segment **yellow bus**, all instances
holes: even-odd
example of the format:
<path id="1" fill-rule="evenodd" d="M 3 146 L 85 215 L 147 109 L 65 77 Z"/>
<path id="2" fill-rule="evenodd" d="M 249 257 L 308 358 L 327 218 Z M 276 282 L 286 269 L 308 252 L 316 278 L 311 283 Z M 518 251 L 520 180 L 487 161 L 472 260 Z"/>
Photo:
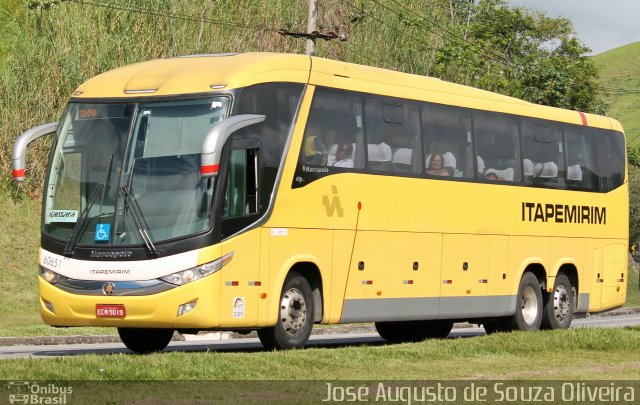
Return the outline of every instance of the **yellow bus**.
<path id="1" fill-rule="evenodd" d="M 628 230 L 628 194 L 625 141 L 621 124 L 610 118 L 552 108 L 440 80 L 308 56 L 268 53 L 183 56 L 145 62 L 109 71 L 85 82 L 74 92 L 59 123 L 46 124 L 27 131 L 16 140 L 13 153 L 14 178 L 23 180 L 25 148 L 33 139 L 55 132 L 44 192 L 39 284 L 40 312 L 45 323 L 55 326 L 116 326 L 126 347 L 141 353 L 165 349 L 175 331 L 190 333 L 205 330 L 257 331 L 265 348 L 303 347 L 316 323 L 374 322 L 382 338 L 392 341 L 412 341 L 448 335 L 454 322 L 467 321 L 485 325 L 486 332 L 567 328 L 575 315 L 621 307 L 626 297 Z"/>

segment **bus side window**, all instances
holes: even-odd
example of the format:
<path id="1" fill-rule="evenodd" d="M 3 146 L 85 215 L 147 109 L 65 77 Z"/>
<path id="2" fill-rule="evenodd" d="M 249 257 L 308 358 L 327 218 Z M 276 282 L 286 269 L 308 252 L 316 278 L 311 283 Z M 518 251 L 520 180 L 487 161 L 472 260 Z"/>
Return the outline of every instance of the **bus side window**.
<path id="1" fill-rule="evenodd" d="M 229 236 L 247 226 L 254 220 L 253 216 L 259 213 L 259 160 L 259 149 L 255 148 L 251 149 L 240 148 L 231 150 L 227 174 L 222 226 L 222 237 Z"/>
<path id="2" fill-rule="evenodd" d="M 317 88 L 315 93 L 302 144 L 299 160 L 300 164 L 329 166 L 344 169 L 357 168 L 364 168 L 364 157 L 362 125 L 362 110 L 360 97 L 353 93 L 337 90 L 330 90 L 323 88 Z M 340 153 L 339 146 L 349 145 L 350 156 Z"/>
<path id="3" fill-rule="evenodd" d="M 481 112 L 473 112 L 476 148 L 478 157 L 478 169 L 482 164 L 484 170 L 478 174 L 486 180 L 497 180 L 513 182 L 520 180 L 520 165 L 516 163 L 518 159 L 518 136 L 519 132 L 518 121 L 505 115 Z"/>
<path id="4" fill-rule="evenodd" d="M 522 129 L 522 149 L 523 171 L 525 182 L 535 185 L 543 185 L 547 187 L 558 188 L 564 188 L 565 169 L 564 162 L 564 148 L 562 138 L 562 132 L 558 126 L 550 123 L 542 123 L 527 120 L 523 122 Z"/>
<path id="5" fill-rule="evenodd" d="M 368 166 L 371 170 L 402 173 L 421 173 L 419 137 L 419 111 L 416 105 L 410 101 L 387 97 L 368 95 L 365 101 L 365 107 Z"/>
<path id="6" fill-rule="evenodd" d="M 599 178 L 599 187 L 600 191 L 607 192 L 616 188 L 623 184 L 624 179 L 625 159 L 625 151 L 624 138 L 622 134 L 618 132 L 603 130 L 596 130 L 594 135 L 598 158 Z"/>
<path id="7" fill-rule="evenodd" d="M 460 108 L 436 105 L 425 105 L 422 111 L 422 127 L 424 150 L 425 157 L 423 170 L 428 173 L 434 173 L 430 168 L 431 155 L 441 154 L 449 176 L 461 178 L 473 178 L 476 166 L 473 161 L 471 127 L 471 118 L 468 110 Z"/>
<path id="8" fill-rule="evenodd" d="M 567 181 L 567 188 L 598 191 L 598 180 L 597 167 L 594 154 L 594 147 L 592 134 L 592 130 L 588 129 L 572 127 L 566 127 L 565 132 L 567 171 L 566 175 Z"/>

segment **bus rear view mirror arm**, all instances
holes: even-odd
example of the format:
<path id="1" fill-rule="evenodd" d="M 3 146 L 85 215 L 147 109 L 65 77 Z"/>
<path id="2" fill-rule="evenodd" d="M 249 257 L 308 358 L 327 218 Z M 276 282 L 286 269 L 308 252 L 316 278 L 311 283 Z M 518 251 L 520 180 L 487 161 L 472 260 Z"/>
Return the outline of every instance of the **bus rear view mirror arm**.
<path id="1" fill-rule="evenodd" d="M 26 149 L 29 144 L 35 140 L 43 136 L 52 134 L 56 132 L 58 127 L 58 122 L 53 122 L 51 123 L 43 124 L 30 129 L 21 134 L 15 141 L 12 152 L 12 175 L 15 182 L 24 182 L 25 172 Z"/>
<path id="2" fill-rule="evenodd" d="M 247 126 L 259 123 L 265 120 L 266 115 L 261 115 L 244 114 L 229 117 L 214 125 L 207 134 L 203 143 L 201 159 L 201 175 L 204 177 L 213 177 L 218 174 L 221 154 L 223 146 L 228 138 L 236 131 Z"/>

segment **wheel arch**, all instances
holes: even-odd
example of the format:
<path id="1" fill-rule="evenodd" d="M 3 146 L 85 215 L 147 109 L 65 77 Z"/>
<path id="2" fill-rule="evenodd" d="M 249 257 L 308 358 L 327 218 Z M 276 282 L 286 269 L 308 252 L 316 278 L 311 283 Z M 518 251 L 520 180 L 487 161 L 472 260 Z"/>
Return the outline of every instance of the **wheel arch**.
<path id="1" fill-rule="evenodd" d="M 282 266 L 271 287 L 271 296 L 274 297 L 269 303 L 267 317 L 267 324 L 272 325 L 276 323 L 278 318 L 278 308 L 281 294 L 286 279 L 293 271 L 306 278 L 311 288 L 314 302 L 314 323 L 322 321 L 324 314 L 324 293 L 323 280 L 317 258 L 310 256 L 298 256 L 291 258 Z"/>
<path id="2" fill-rule="evenodd" d="M 520 279 L 518 279 L 518 285 L 525 273 L 530 272 L 534 274 L 538 279 L 542 285 L 546 288 L 548 279 L 548 275 L 546 270 L 543 264 L 538 262 L 528 263 L 524 269 L 521 274 Z"/>
<path id="3" fill-rule="evenodd" d="M 563 273 L 568 277 L 570 281 L 572 286 L 575 287 L 577 292 L 579 292 L 579 277 L 577 268 L 574 262 L 570 262 L 566 263 L 563 263 L 559 268 L 556 275 Z"/>
<path id="4" fill-rule="evenodd" d="M 292 266 L 287 275 L 287 276 L 293 272 L 296 272 L 306 278 L 311 288 L 313 296 L 314 306 L 314 323 L 322 322 L 324 311 L 323 309 L 324 297 L 322 278 L 319 268 L 314 262 L 297 262 Z"/>
<path id="5" fill-rule="evenodd" d="M 564 263 L 559 267 L 557 274 L 564 274 L 568 277 L 572 287 L 575 289 L 574 294 L 573 300 L 574 308 L 574 313 L 579 311 L 577 310 L 581 307 L 580 290 L 580 286 L 579 273 L 577 267 L 574 263 Z M 588 299 L 585 301 L 588 302 Z"/>

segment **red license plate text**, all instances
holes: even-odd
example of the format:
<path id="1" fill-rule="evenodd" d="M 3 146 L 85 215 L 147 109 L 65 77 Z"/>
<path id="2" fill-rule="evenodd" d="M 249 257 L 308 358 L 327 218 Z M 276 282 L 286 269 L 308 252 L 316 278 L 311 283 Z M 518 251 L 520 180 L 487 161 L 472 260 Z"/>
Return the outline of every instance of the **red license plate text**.
<path id="1" fill-rule="evenodd" d="M 124 305 L 120 304 L 96 304 L 96 317 L 107 317 L 124 318 L 126 315 L 126 311 Z"/>

